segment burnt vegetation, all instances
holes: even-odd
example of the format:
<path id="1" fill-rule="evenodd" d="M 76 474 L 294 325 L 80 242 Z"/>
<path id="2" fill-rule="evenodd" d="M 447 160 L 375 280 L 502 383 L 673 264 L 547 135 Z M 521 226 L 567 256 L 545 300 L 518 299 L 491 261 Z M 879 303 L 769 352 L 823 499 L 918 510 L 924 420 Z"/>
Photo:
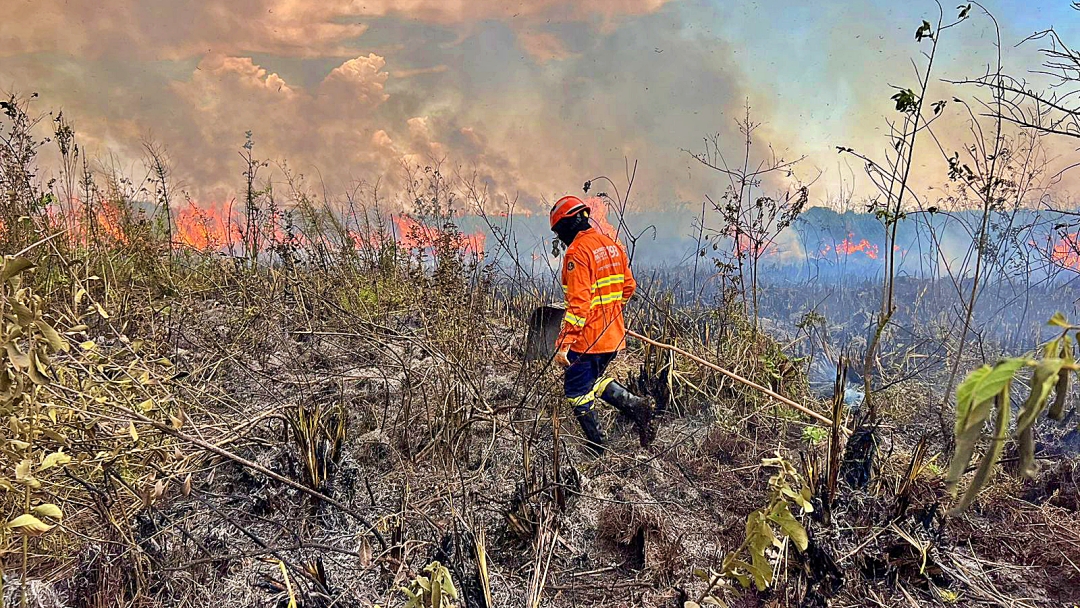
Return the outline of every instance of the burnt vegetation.
<path id="1" fill-rule="evenodd" d="M 913 27 L 919 51 L 913 82 L 883 101 L 889 136 L 881 156 L 839 144 L 838 153 L 858 160 L 879 192 L 866 201 L 835 201 L 862 207 L 876 230 L 871 240 L 831 234 L 829 251 L 790 270 L 768 264 L 784 233 L 807 231 L 809 183 L 783 180 L 802 160 L 763 155 L 749 106 L 740 122 L 739 159 L 729 165 L 722 152 L 734 143 L 707 138 L 696 159 L 727 186 L 705 199 L 693 224 L 694 262 L 638 274 L 642 291 L 628 309 L 628 324 L 651 340 L 632 340 L 614 367 L 617 378 L 654 399 L 662 416 L 657 439 L 642 449 L 629 423 L 604 410 L 611 443 L 604 458 L 591 458 L 561 397 L 560 375 L 528 334 L 544 334 L 541 307 L 559 295 L 553 271 L 519 259 L 516 201 L 497 199 L 467 173 L 439 160 L 404 168 L 392 188 L 375 181 L 332 196 L 284 163 L 260 158 L 256 131 L 239 148 L 235 202 L 210 210 L 190 202 L 165 147 L 146 141 L 143 171 L 131 176 L 85 155 L 70 117 L 40 110 L 34 95 L 0 101 L 0 420 L 6 429 L 0 449 L 0 606 L 210 606 L 489 608 L 508 606 L 1063 606 L 1080 602 L 1080 441 L 1075 378 L 1078 335 L 1070 287 L 1079 268 L 1075 211 L 1064 202 L 1041 208 L 1060 176 L 1046 171 L 1046 137 L 1076 138 L 1076 111 L 1060 87 L 1077 83 L 1078 57 L 1052 30 L 1039 35 L 1055 87 L 1042 95 L 997 64 L 984 76 L 952 83 L 955 98 L 930 99 L 936 58 L 969 20 L 993 18 L 973 2 Z M 586 183 L 632 253 L 649 246 L 649 231 L 629 216 L 635 171 L 629 162 L 622 183 L 601 176 Z M 941 198 L 929 200 L 910 185 L 917 154 L 933 154 L 948 167 Z M 918 274 L 904 271 L 904 230 L 918 225 L 929 263 Z M 938 120 L 955 110 L 971 127 L 959 151 L 938 135 Z M 865 257 L 875 271 L 849 275 L 824 254 Z M 967 234 L 966 253 L 942 260 L 942 240 L 950 229 Z M 483 233 L 460 228 L 465 214 L 482 218 Z"/>

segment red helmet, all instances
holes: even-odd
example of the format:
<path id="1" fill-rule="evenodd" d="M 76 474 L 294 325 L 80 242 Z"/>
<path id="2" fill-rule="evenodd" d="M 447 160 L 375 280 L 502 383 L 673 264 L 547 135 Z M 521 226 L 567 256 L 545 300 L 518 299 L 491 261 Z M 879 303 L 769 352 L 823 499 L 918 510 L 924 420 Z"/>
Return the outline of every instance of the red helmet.
<path id="1" fill-rule="evenodd" d="M 553 231 L 556 224 L 563 219 L 574 216 L 583 211 L 587 211 L 588 207 L 582 200 L 575 196 L 570 195 L 560 198 L 553 207 L 550 213 L 550 226 Z"/>

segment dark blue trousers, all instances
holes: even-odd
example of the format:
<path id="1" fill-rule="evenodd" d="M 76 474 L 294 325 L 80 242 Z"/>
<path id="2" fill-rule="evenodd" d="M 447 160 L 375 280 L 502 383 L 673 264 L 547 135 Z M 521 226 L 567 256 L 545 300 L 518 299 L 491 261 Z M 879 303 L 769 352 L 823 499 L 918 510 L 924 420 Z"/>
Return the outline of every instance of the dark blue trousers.
<path id="1" fill-rule="evenodd" d="M 595 393 L 598 381 L 603 378 L 607 368 L 617 354 L 616 352 L 606 353 L 577 353 L 571 350 L 567 355 L 571 365 L 565 370 L 564 381 L 564 394 L 573 407 L 576 415 L 581 415 L 591 412 L 595 401 L 600 395 Z"/>

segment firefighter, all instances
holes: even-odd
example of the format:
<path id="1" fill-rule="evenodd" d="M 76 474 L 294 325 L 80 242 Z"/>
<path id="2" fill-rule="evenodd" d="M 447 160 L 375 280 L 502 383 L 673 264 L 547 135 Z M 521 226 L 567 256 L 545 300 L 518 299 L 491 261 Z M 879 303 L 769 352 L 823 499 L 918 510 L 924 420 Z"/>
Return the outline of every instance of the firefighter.
<path id="1" fill-rule="evenodd" d="M 558 200 L 550 214 L 550 227 L 566 248 L 562 268 L 562 280 L 566 303 L 565 317 L 556 344 L 555 362 L 565 368 L 564 393 L 587 439 L 587 446 L 598 456 L 604 452 L 604 438 L 594 410 L 597 397 L 633 420 L 643 447 L 651 442 L 655 433 L 653 422 L 653 408 L 649 400 L 637 396 L 605 374 L 607 368 L 625 342 L 626 332 L 623 314 L 624 303 L 634 294 L 636 286 L 625 250 L 621 244 L 591 226 L 588 206 L 578 197 L 567 196 Z"/>

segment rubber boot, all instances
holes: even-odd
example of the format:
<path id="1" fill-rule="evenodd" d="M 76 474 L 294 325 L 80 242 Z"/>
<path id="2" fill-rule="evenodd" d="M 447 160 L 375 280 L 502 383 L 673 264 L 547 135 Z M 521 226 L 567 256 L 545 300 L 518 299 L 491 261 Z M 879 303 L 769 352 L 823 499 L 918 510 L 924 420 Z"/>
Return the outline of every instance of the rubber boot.
<path id="1" fill-rule="evenodd" d="M 586 439 L 586 449 L 590 451 L 594 456 L 599 457 L 603 455 L 605 450 L 604 438 L 598 421 L 590 403 L 589 406 L 583 406 L 575 408 L 574 412 L 580 424 Z"/>
<path id="2" fill-rule="evenodd" d="M 613 406 L 633 421 L 638 432 L 641 447 L 646 447 L 655 439 L 656 430 L 654 422 L 654 409 L 649 399 L 636 396 L 618 382 L 612 380 L 607 382 L 600 396 L 603 400 Z"/>

